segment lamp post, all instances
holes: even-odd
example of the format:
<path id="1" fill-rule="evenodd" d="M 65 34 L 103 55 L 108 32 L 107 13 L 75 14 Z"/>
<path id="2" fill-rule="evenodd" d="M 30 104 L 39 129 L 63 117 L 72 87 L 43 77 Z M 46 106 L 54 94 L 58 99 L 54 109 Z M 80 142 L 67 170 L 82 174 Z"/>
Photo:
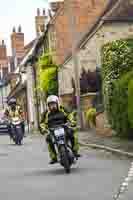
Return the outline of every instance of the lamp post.
<path id="1" fill-rule="evenodd" d="M 74 14 L 73 13 L 73 9 L 74 11 L 73 7 L 74 3 L 73 0 L 64 0 L 64 6 L 66 10 L 67 16 L 69 27 L 70 34 L 71 36 L 72 46 L 71 48 L 72 52 L 72 56 L 74 71 L 75 91 L 76 89 L 76 101 L 77 111 L 77 115 L 78 125 L 80 129 L 82 126 L 82 119 L 81 110 L 80 93 L 80 75 L 79 68 L 80 70 L 79 62 L 77 54 L 77 40 L 76 35 L 77 37 L 75 25 L 76 25 L 76 18 Z"/>

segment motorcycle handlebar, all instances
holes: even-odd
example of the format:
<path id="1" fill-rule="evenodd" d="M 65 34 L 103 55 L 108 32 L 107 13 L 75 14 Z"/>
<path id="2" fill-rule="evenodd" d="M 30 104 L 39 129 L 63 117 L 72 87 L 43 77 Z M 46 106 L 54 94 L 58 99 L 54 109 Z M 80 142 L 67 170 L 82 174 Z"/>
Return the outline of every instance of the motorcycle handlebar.
<path id="1" fill-rule="evenodd" d="M 67 122 L 67 123 L 59 125 L 57 125 L 51 128 L 48 129 L 52 131 L 53 131 L 57 128 L 59 127 L 68 128 L 73 128 L 69 122 Z"/>

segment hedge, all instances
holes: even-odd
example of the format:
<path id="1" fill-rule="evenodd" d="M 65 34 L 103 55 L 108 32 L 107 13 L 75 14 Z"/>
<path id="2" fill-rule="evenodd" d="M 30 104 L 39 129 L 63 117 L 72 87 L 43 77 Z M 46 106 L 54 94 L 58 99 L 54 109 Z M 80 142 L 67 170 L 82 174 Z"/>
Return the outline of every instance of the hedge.
<path id="1" fill-rule="evenodd" d="M 121 75 L 122 76 L 129 71 L 131 71 L 133 68 L 133 39 L 127 39 L 125 40 L 120 40 L 114 41 L 110 43 L 105 44 L 102 49 L 102 72 L 103 86 L 104 104 L 105 108 L 108 118 L 109 122 L 112 123 L 112 114 L 110 114 L 112 109 L 112 99 L 113 85 L 113 81 L 116 80 L 120 79 Z"/>
<path id="2" fill-rule="evenodd" d="M 129 81 L 128 88 L 128 118 L 130 127 L 133 128 L 133 77 L 132 80 Z M 132 73 L 132 78 L 133 76 L 133 71 Z"/>
<path id="3" fill-rule="evenodd" d="M 111 119 L 111 124 L 113 129 L 117 131 L 118 134 L 122 137 L 130 137 L 130 129 L 132 128 L 131 125 L 133 121 L 133 108 L 132 110 L 133 106 L 131 102 L 133 102 L 133 96 L 130 95 L 133 93 L 133 83 L 132 79 L 133 75 L 133 71 L 129 72 L 125 75 L 124 75 L 118 80 L 113 81 L 112 85 L 113 87 L 111 100 L 112 108 L 110 113 Z M 129 90 L 128 88 L 129 86 Z M 133 136 L 133 133 L 132 134 Z"/>

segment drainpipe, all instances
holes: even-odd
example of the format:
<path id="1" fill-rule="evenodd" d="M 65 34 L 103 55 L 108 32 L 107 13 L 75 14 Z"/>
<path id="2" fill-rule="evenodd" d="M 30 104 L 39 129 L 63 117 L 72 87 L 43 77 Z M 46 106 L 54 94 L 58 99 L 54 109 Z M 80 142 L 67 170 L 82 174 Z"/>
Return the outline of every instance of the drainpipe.
<path id="1" fill-rule="evenodd" d="M 26 115 L 28 127 L 28 133 L 30 133 L 30 125 L 28 111 L 28 101 L 27 90 L 27 86 L 26 88 L 25 94 L 26 96 Z"/>
<path id="2" fill-rule="evenodd" d="M 4 104 L 3 97 L 4 99 L 3 90 L 4 84 L 1 82 L 0 83 L 1 96 L 2 107 L 4 110 Z"/>
<path id="3" fill-rule="evenodd" d="M 58 66 L 56 69 L 56 75 L 57 87 L 57 97 L 59 92 L 59 88 L 58 75 Z"/>

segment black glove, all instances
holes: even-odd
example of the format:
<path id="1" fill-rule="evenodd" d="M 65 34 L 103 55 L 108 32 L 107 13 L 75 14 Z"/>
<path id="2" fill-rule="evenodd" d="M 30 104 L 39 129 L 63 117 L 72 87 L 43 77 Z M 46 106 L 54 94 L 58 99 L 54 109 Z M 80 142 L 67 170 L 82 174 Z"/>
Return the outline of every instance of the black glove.
<path id="1" fill-rule="evenodd" d="M 40 133 L 41 135 L 45 135 L 46 132 L 40 129 Z"/>
<path id="2" fill-rule="evenodd" d="M 74 127 L 72 128 L 76 127 L 76 124 L 71 124 L 71 127 Z"/>

